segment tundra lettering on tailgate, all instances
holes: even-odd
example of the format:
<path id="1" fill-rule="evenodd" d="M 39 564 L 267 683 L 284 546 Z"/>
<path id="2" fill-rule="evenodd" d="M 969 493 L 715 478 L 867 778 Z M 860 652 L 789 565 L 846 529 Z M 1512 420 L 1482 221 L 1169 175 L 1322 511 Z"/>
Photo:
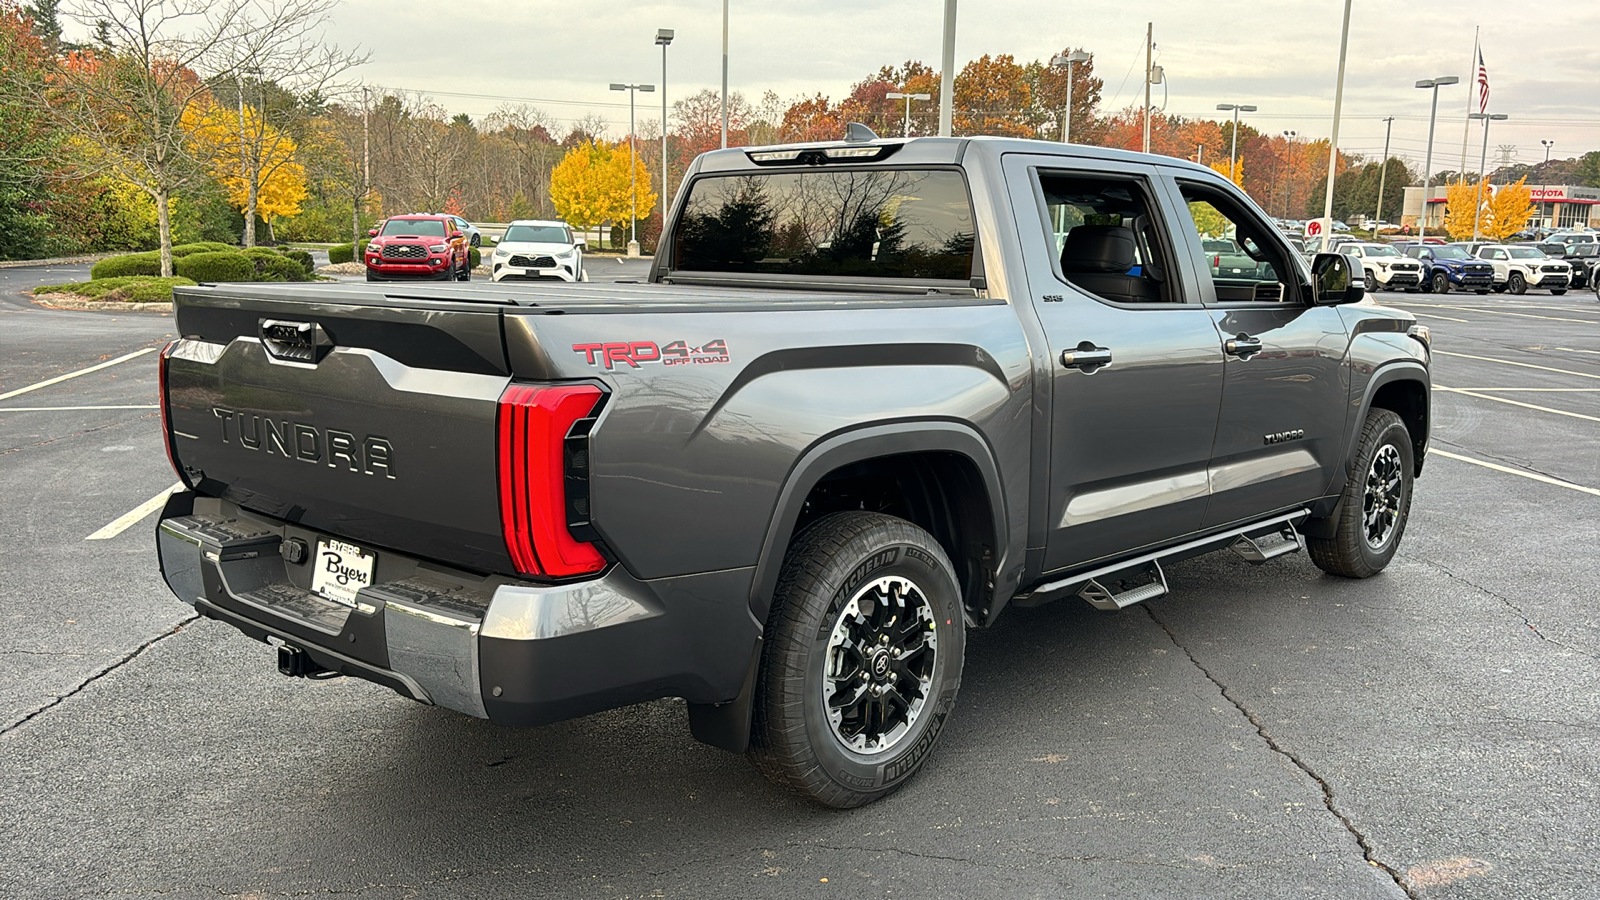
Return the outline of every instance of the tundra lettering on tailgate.
<path id="1" fill-rule="evenodd" d="M 394 479 L 393 447 L 386 439 L 369 435 L 359 440 L 352 432 L 333 429 L 320 429 L 311 425 L 285 420 L 279 421 L 260 413 L 213 407 L 211 412 L 220 422 L 222 443 L 232 443 L 230 436 L 242 447 L 314 464 L 324 462 L 331 467 L 372 475 L 382 473 L 387 479 Z"/>
<path id="2" fill-rule="evenodd" d="M 641 363 L 659 362 L 665 365 L 704 364 L 727 363 L 729 358 L 726 342 L 722 339 L 715 339 L 698 346 L 692 346 L 679 339 L 663 346 L 651 341 L 590 343 L 573 345 L 572 351 L 585 354 L 587 364 L 613 369 L 620 363 L 632 368 L 640 368 Z"/>

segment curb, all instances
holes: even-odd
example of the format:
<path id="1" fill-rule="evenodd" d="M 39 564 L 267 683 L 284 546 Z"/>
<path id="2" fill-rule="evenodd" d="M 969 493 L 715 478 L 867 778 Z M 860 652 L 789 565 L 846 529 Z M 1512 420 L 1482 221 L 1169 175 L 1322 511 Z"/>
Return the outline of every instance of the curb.
<path id="1" fill-rule="evenodd" d="M 173 303 L 147 302 L 98 301 L 81 298 L 77 295 L 65 294 L 32 295 L 32 302 L 44 308 L 62 310 L 111 311 L 154 311 L 172 313 Z"/>
<path id="2" fill-rule="evenodd" d="M 43 267 L 47 266 L 97 262 L 114 256 L 123 255 L 118 253 L 109 253 L 59 258 L 27 260 L 0 261 L 0 268 Z"/>

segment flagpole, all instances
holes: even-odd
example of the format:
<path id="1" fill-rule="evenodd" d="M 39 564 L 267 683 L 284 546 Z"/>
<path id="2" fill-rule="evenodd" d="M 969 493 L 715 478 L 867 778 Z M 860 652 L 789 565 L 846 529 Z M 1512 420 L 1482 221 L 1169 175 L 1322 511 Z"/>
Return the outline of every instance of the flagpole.
<path id="1" fill-rule="evenodd" d="M 1466 112 L 1467 118 L 1464 118 L 1463 136 L 1460 165 L 1458 169 L 1458 183 L 1464 183 L 1472 109 L 1476 93 L 1474 89 L 1468 88 L 1466 102 Z M 1478 61 L 1481 48 L 1479 36 L 1481 26 L 1475 26 L 1474 48 L 1469 65 L 1469 83 L 1475 87 L 1477 83 Z M 1425 185 L 1424 202 L 1426 206 L 1426 187 Z"/>

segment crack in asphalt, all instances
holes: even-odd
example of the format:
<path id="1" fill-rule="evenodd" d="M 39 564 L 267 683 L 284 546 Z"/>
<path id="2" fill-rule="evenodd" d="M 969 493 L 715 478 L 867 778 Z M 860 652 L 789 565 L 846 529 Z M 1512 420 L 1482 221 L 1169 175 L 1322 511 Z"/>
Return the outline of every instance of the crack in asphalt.
<path id="1" fill-rule="evenodd" d="M 200 615 L 196 614 L 182 619 L 170 629 L 139 645 L 120 659 L 94 673 L 67 692 L 57 696 L 49 702 L 35 709 L 16 721 L 0 728 L 0 737 L 13 732 L 42 714 L 82 691 L 90 684 L 130 662 L 155 644 L 181 631 L 183 627 L 199 619 Z"/>
<path id="2" fill-rule="evenodd" d="M 125 427 L 145 419 L 156 417 L 156 413 L 149 413 L 127 420 L 114 422 L 62 435 L 29 445 L 8 448 L 0 451 L 0 456 L 31 449 L 47 446 L 57 442 L 74 438 L 113 428 Z M 0 414 L 6 411 L 0 409 Z"/>
<path id="3" fill-rule="evenodd" d="M 1544 633 L 1524 609 L 1509 598 L 1464 576 L 1457 573 L 1442 563 L 1422 557 L 1409 554 L 1401 554 L 1405 558 L 1428 566 L 1444 574 L 1451 579 L 1458 581 L 1479 592 L 1496 600 L 1513 613 L 1524 625 L 1528 630 L 1541 640 L 1557 647 L 1595 659 L 1600 659 L 1600 655 L 1566 643 Z"/>
<path id="4" fill-rule="evenodd" d="M 1503 465 L 1520 467 L 1530 472 L 1570 484 L 1575 482 L 1564 476 L 1541 470 L 1526 460 L 1508 457 L 1496 454 L 1477 447 L 1470 447 L 1444 439 L 1436 439 L 1436 443 L 1441 444 L 1497 462 Z"/>
<path id="5" fill-rule="evenodd" d="M 1331 785 L 1296 754 L 1283 746 L 1272 736 L 1261 719 L 1232 694 L 1226 685 L 1216 676 L 1181 642 L 1173 631 L 1151 606 L 1147 605 L 1143 608 L 1154 623 L 1167 635 L 1169 639 L 1218 690 L 1224 698 L 1248 720 L 1271 751 L 1285 758 L 1314 782 L 1321 790 L 1324 806 L 1344 827 L 1356 841 L 1367 863 L 1385 873 L 1405 896 L 1414 900 L 1419 900 L 1420 896 L 1409 886 L 1400 872 L 1378 858 L 1370 842 L 1344 811 L 1339 808 Z"/>
<path id="6" fill-rule="evenodd" d="M 889 853 L 917 858 L 933 860 L 954 861 L 972 864 L 975 860 L 969 857 L 951 856 L 918 852 L 898 847 L 884 847 L 834 846 L 817 843 L 794 845 L 798 848 L 809 847 L 839 852 Z"/>

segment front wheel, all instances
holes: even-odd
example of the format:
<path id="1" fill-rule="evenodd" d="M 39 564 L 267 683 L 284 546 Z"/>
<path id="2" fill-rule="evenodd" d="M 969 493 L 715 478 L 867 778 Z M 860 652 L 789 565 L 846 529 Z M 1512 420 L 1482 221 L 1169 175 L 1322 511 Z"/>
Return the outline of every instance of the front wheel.
<path id="1" fill-rule="evenodd" d="M 1351 578 L 1366 578 L 1379 572 L 1392 560 L 1405 529 L 1411 503 L 1414 473 L 1414 450 L 1407 428 L 1398 415 L 1391 410 L 1375 409 L 1368 415 L 1356 453 L 1349 464 L 1348 477 L 1337 509 L 1334 535 L 1330 538 L 1307 538 L 1307 546 L 1314 564 L 1327 573 Z"/>
<path id="2" fill-rule="evenodd" d="M 1433 274 L 1430 283 L 1430 288 L 1432 293 L 1441 294 L 1447 294 L 1450 289 L 1450 283 L 1447 275 L 1441 272 L 1437 272 Z"/>
<path id="3" fill-rule="evenodd" d="M 1523 275 L 1518 272 L 1512 272 L 1508 278 L 1507 290 L 1514 295 L 1521 295 L 1525 293 L 1527 289 L 1527 284 Z"/>
<path id="4" fill-rule="evenodd" d="M 956 702 L 964 655 L 964 631 L 959 584 L 945 551 L 926 531 L 902 519 L 865 511 L 828 514 L 805 529 L 789 548 L 769 616 L 756 694 L 749 758 L 768 779 L 830 807 L 858 807 L 889 794 L 909 780 L 927 758 Z"/>

